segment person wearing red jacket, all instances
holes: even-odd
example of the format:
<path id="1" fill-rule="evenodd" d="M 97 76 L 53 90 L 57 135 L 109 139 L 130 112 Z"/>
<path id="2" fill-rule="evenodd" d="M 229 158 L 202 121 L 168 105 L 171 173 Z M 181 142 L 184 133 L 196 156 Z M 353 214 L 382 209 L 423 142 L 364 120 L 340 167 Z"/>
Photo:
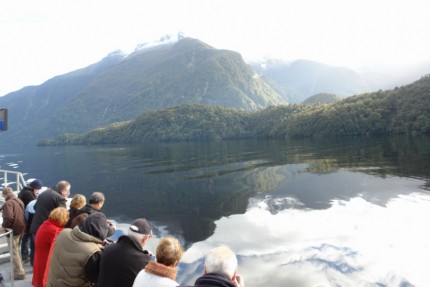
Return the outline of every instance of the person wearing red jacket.
<path id="1" fill-rule="evenodd" d="M 69 212 L 63 207 L 58 207 L 53 210 L 50 213 L 48 220 L 44 221 L 37 231 L 35 238 L 35 254 L 33 266 L 33 275 L 32 282 L 33 286 L 38 287 L 42 287 L 46 286 L 47 272 L 47 267 L 50 263 L 50 255 L 52 251 L 55 240 L 57 236 L 63 229 L 69 218 Z"/>

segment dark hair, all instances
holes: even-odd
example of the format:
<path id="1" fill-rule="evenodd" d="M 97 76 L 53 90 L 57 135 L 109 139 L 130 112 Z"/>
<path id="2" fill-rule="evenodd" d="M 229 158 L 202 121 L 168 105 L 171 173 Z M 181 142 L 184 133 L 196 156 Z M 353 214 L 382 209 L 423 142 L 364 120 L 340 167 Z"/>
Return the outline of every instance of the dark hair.
<path id="1" fill-rule="evenodd" d="M 90 196 L 89 203 L 92 204 L 97 203 L 104 202 L 105 198 L 103 194 L 104 193 L 99 192 L 95 192 Z"/>

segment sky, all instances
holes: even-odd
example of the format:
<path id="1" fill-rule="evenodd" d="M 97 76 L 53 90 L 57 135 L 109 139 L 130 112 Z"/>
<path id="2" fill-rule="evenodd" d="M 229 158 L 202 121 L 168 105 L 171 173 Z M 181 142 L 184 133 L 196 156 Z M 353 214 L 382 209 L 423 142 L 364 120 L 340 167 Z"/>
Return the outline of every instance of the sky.
<path id="1" fill-rule="evenodd" d="M 298 59 L 308 59 L 327 64 L 354 68 L 414 64 L 430 61 L 430 18 L 428 14 L 430 7 L 428 0 L 348 0 L 284 0 L 120 0 L 16 0 L 0 2 L 0 96 L 29 85 L 38 85 L 53 77 L 81 68 L 98 61 L 111 52 L 121 50 L 130 54 L 139 43 L 153 42 L 165 35 L 181 32 L 190 37 L 196 38 L 218 49 L 229 49 L 241 53 L 245 60 L 259 60 L 267 58 L 276 58 L 291 61 Z"/>

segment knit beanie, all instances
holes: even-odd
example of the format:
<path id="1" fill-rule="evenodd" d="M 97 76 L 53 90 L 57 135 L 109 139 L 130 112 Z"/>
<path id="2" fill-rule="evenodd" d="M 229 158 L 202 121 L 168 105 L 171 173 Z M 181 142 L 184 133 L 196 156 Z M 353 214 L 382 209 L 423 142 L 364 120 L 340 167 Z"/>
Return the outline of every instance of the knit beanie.
<path id="1" fill-rule="evenodd" d="M 33 180 L 29 185 L 29 188 L 30 186 L 33 190 L 34 189 L 40 190 L 42 187 L 43 186 L 41 180 L 37 179 Z"/>

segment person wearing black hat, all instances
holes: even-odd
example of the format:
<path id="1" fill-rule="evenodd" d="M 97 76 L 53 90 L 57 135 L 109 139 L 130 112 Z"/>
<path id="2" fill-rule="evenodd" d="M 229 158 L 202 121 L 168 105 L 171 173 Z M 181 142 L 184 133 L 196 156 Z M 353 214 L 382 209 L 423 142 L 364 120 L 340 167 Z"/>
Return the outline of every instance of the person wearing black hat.
<path id="1" fill-rule="evenodd" d="M 41 181 L 42 180 L 36 179 L 32 181 L 31 181 L 28 186 L 24 187 L 18 194 L 18 198 L 20 198 L 23 202 L 25 206 L 26 207 L 30 201 L 31 201 L 37 198 L 37 194 L 39 190 L 41 190 L 43 186 Z"/>
<path id="2" fill-rule="evenodd" d="M 81 225 L 76 226 L 72 229 L 66 228 L 61 231 L 56 240 L 52 252 L 46 287 L 66 286 L 75 287 L 94 286 L 97 282 L 99 275 L 100 260 L 102 252 L 102 245 L 107 237 L 108 231 L 108 222 L 104 214 L 99 212 L 91 214 Z"/>
<path id="3" fill-rule="evenodd" d="M 151 252 L 143 249 L 148 240 L 152 237 L 152 233 L 151 226 L 147 220 L 143 218 L 140 218 L 133 221 L 128 230 L 128 235 L 124 235 L 120 236 L 117 242 L 106 247 L 102 254 L 101 258 L 99 279 L 97 286 L 102 287 L 118 286 L 131 287 L 138 273 L 147 265 L 149 261 L 154 260 L 154 257 Z"/>
<path id="4" fill-rule="evenodd" d="M 34 180 L 30 182 L 28 186 L 24 187 L 18 194 L 18 198 L 24 203 L 24 211 L 29 203 L 37 198 L 37 193 L 41 190 L 43 186 L 42 181 L 38 179 L 34 179 Z M 26 227 L 25 232 L 22 238 L 21 245 L 21 257 L 24 264 L 30 261 L 29 254 L 31 239 L 31 235 L 29 231 L 30 227 L 30 222 L 26 222 Z"/>

